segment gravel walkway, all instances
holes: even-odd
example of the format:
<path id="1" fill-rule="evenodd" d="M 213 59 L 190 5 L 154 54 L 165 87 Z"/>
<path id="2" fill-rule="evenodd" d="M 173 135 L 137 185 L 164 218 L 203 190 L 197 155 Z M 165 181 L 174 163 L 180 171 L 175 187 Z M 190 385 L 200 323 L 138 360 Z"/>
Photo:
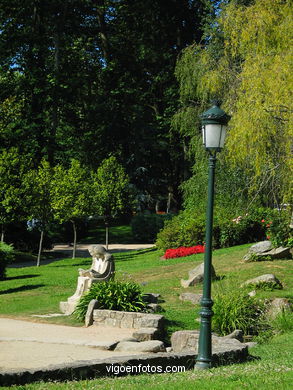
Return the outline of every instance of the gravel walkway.
<path id="1" fill-rule="evenodd" d="M 50 367 L 48 366 L 53 365 L 67 363 L 83 360 L 93 360 L 112 357 L 125 356 L 125 352 L 117 352 L 109 350 L 113 345 L 123 339 L 131 337 L 135 329 L 129 329 L 91 326 L 87 328 L 83 327 L 75 327 L 32 322 L 28 321 L 17 320 L 9 318 L 0 318 L 0 373 L 4 373 L 8 370 L 25 370 Z"/>

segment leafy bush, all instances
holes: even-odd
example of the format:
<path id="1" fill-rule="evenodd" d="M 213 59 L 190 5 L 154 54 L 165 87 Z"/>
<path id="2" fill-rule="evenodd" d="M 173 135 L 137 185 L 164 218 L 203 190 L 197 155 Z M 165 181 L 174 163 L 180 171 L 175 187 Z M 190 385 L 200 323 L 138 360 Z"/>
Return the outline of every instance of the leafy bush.
<path id="1" fill-rule="evenodd" d="M 6 279 L 5 278 L 6 272 L 6 268 L 8 264 L 14 260 L 14 250 L 12 246 L 4 243 L 0 242 L 0 280 Z"/>
<path id="2" fill-rule="evenodd" d="M 146 307 L 146 304 L 143 300 L 143 295 L 140 286 L 134 282 L 130 282 L 108 281 L 109 282 L 104 282 L 93 284 L 90 289 L 80 300 L 74 312 L 77 318 L 81 320 L 84 320 L 87 311 L 88 305 L 92 299 L 97 299 L 97 308 L 102 309 L 133 312 L 144 311 Z"/>
<path id="3" fill-rule="evenodd" d="M 253 209 L 248 213 L 243 213 L 243 215 L 235 215 L 233 210 L 219 209 L 215 209 L 215 215 L 213 227 L 213 248 L 228 247 L 261 240 L 265 238 L 266 232 L 266 228 L 261 221 L 272 210 L 263 208 Z M 189 210 L 185 211 L 166 222 L 164 227 L 158 234 L 156 242 L 157 247 L 165 251 L 170 248 L 177 248 L 181 246 L 191 246 L 203 244 L 205 239 L 205 214 L 199 214 L 196 215 Z"/>
<path id="4" fill-rule="evenodd" d="M 166 220 L 172 218 L 172 214 L 159 215 L 161 214 L 140 214 L 132 218 L 131 222 L 132 234 L 135 239 L 139 242 L 150 243 L 154 242 L 158 233 L 163 227 Z"/>
<path id="5" fill-rule="evenodd" d="M 164 228 L 158 233 L 156 242 L 156 246 L 160 249 L 166 250 L 171 248 L 186 247 L 190 247 L 196 245 L 203 245 L 205 237 L 205 218 L 203 215 L 195 216 L 190 213 L 186 211 L 174 217 L 170 220 L 165 222 Z"/>
<path id="6" fill-rule="evenodd" d="M 288 247 L 293 247 L 293 236 L 292 229 L 290 226 L 291 218 L 291 214 L 286 210 L 272 210 L 266 217 L 261 220 L 263 226 L 266 230 L 267 239 L 269 239 L 274 247 L 281 247 L 279 246 Z"/>
<path id="7" fill-rule="evenodd" d="M 233 288 L 229 287 L 217 292 L 214 296 L 214 304 L 213 309 L 214 315 L 212 318 L 212 327 L 215 332 L 221 335 L 228 335 L 236 329 L 241 329 L 246 334 L 257 334 L 263 326 L 262 316 L 264 311 L 264 304 L 254 298 L 247 295 L 247 291 L 241 290 L 237 287 Z"/>

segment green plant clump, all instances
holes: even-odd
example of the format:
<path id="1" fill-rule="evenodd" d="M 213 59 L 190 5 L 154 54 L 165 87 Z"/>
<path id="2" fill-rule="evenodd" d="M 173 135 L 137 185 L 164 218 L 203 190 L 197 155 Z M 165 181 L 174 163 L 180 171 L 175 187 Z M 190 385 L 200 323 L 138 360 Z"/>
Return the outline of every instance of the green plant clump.
<path id="1" fill-rule="evenodd" d="M 93 299 L 97 299 L 97 309 L 106 309 L 110 310 L 134 312 L 144 311 L 146 307 L 146 304 L 143 300 L 143 294 L 140 286 L 134 282 L 130 282 L 108 281 L 109 282 L 104 282 L 93 284 L 90 289 L 80 300 L 74 312 L 75 315 L 78 319 L 83 321 L 85 317 L 89 303 Z"/>
<path id="2" fill-rule="evenodd" d="M 6 268 L 8 264 L 14 260 L 14 249 L 12 246 L 2 242 L 0 242 L 0 280 L 1 280 L 5 279 L 6 273 Z"/>
<path id="3" fill-rule="evenodd" d="M 251 209 L 248 213 L 244 212 L 240 215 L 235 213 L 235 210 L 229 209 L 216 208 L 213 229 L 213 248 L 223 248 L 258 241 L 265 239 L 266 233 L 266 226 L 261 222 L 270 210 L 262 208 Z M 164 228 L 159 233 L 157 237 L 156 246 L 165 251 L 171 248 L 177 248 L 181 246 L 191 246 L 203 244 L 205 239 L 205 222 L 206 218 L 204 212 L 196 213 L 187 210 L 174 217 L 170 221 L 166 221 Z"/>
<path id="4" fill-rule="evenodd" d="M 252 297 L 247 296 L 247 292 L 235 288 L 215 293 L 213 310 L 214 314 L 212 323 L 213 331 L 223 336 L 231 333 L 236 329 L 242 330 L 245 335 L 252 334 L 257 334 L 263 326 L 263 315 L 265 307 L 264 304 Z"/>
<path id="5" fill-rule="evenodd" d="M 281 284 L 271 281 L 260 281 L 256 283 L 249 283 L 247 286 L 252 289 L 266 291 L 272 291 L 276 289 L 280 289 L 279 290 L 283 288 Z"/>

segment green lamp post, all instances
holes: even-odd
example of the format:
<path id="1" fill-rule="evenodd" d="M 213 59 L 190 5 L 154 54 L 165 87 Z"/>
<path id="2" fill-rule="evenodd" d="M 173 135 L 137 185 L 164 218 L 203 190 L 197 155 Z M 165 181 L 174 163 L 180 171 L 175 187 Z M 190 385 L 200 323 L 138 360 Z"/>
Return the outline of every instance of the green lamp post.
<path id="1" fill-rule="evenodd" d="M 201 115 L 202 127 L 203 143 L 209 155 L 208 195 L 206 219 L 206 228 L 204 268 L 203 295 L 201 301 L 201 309 L 200 313 L 201 319 L 199 340 L 198 353 L 195 367 L 201 369 L 207 369 L 212 367 L 212 347 L 211 324 L 211 318 L 213 314 L 212 308 L 213 302 L 211 298 L 211 277 L 212 255 L 212 241 L 213 219 L 214 191 L 214 185 L 216 158 L 216 154 L 221 151 L 224 145 L 227 124 L 231 117 L 224 112 L 219 106 L 218 101 L 213 101 L 213 106 Z"/>

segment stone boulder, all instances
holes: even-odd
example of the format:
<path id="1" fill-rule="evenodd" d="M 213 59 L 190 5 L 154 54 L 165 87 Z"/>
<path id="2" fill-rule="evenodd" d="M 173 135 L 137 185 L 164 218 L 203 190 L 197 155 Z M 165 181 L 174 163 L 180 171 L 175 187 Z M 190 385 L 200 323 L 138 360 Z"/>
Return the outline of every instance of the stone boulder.
<path id="1" fill-rule="evenodd" d="M 241 285 L 241 287 L 243 287 L 247 285 L 256 285 L 266 283 L 278 286 L 281 288 L 283 287 L 281 283 L 276 277 L 274 274 L 265 274 L 252 279 L 250 279 L 248 280 Z"/>
<path id="2" fill-rule="evenodd" d="M 197 294 L 195 293 L 181 293 L 179 297 L 180 300 L 185 301 L 192 302 L 190 303 L 197 305 L 195 304 L 200 304 L 200 302 L 202 297 L 202 293 Z"/>
<path id="3" fill-rule="evenodd" d="M 172 334 L 171 339 L 171 344 L 173 352 L 187 352 L 185 351 L 192 352 L 197 351 L 198 345 L 199 335 L 199 331 L 197 330 L 184 330 L 180 331 L 177 331 Z"/>
<path id="4" fill-rule="evenodd" d="M 118 343 L 115 349 L 115 351 L 126 352 L 165 352 L 166 350 L 162 341 L 156 340 L 152 340 L 148 341 L 137 342 L 129 341 L 122 341 Z"/>
<path id="5" fill-rule="evenodd" d="M 161 336 L 160 333 L 157 328 L 140 328 L 133 333 L 133 338 L 137 340 L 135 341 L 141 341 L 156 340 L 160 339 Z"/>
<path id="6" fill-rule="evenodd" d="M 293 310 L 293 306 L 291 302 L 286 298 L 276 298 L 269 302 L 268 306 L 267 315 L 270 319 L 274 319 L 275 318 L 280 314 L 286 311 L 288 312 L 292 312 Z"/>
<path id="7" fill-rule="evenodd" d="M 171 343 L 172 351 L 177 353 L 186 352 L 192 352 L 197 353 L 198 349 L 199 331 L 195 330 L 186 330 L 184 331 L 178 331 L 173 333 L 171 337 Z M 224 337 L 220 337 L 212 334 L 212 343 L 213 349 L 221 350 L 232 349 L 230 350 L 236 349 L 243 348 L 243 344 L 239 340 L 234 337 L 229 337 L 233 335 L 231 335 Z"/>
<path id="8" fill-rule="evenodd" d="M 87 310 L 85 318 L 85 326 L 87 327 L 92 325 L 94 321 L 93 317 L 93 313 L 94 311 L 98 306 L 97 307 L 98 301 L 96 299 L 92 299 L 89 304 Z"/>
<path id="9" fill-rule="evenodd" d="M 252 245 L 247 254 L 242 258 L 246 262 L 256 261 L 271 260 L 285 258 L 289 258 L 291 257 L 290 248 L 279 247 L 277 248 L 273 248 L 272 243 L 269 241 L 263 241 Z"/>
<path id="10" fill-rule="evenodd" d="M 234 339 L 235 339 L 241 342 L 243 342 L 244 338 L 243 331 L 238 329 L 237 329 L 235 330 L 230 334 L 223 337 L 225 338 Z"/>
<path id="11" fill-rule="evenodd" d="M 189 276 L 188 280 L 185 280 L 181 279 L 181 286 L 185 288 L 198 284 L 202 282 L 204 278 L 204 263 L 201 263 L 200 265 L 193 269 L 189 271 Z M 212 279 L 215 279 L 216 277 L 215 271 L 213 266 L 211 266 L 211 271 Z"/>

